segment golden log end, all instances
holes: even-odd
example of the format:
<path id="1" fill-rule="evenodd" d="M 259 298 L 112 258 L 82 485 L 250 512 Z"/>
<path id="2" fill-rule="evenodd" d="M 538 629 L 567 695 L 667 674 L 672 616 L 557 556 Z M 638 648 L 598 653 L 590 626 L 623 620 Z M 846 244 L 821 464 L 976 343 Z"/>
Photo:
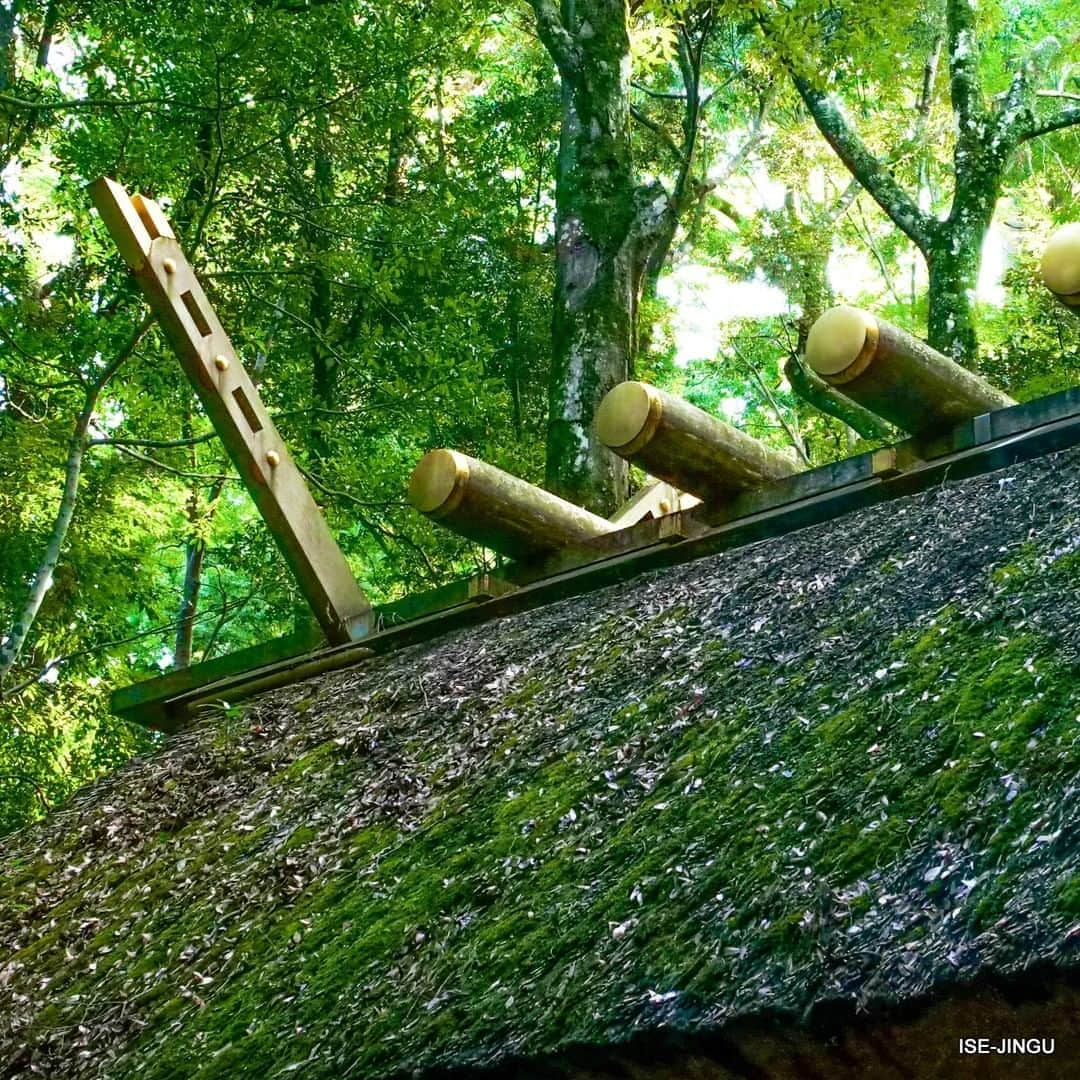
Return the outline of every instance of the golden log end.
<path id="1" fill-rule="evenodd" d="M 1041 260 L 1041 274 L 1046 287 L 1069 303 L 1080 303 L 1080 221 L 1066 225 L 1055 232 L 1047 244 Z"/>
<path id="2" fill-rule="evenodd" d="M 650 441 L 659 423 L 663 410 L 662 397 L 656 389 L 645 383 L 629 381 L 619 384 L 607 393 L 599 405 L 596 416 L 597 432 L 603 444 L 623 456 L 628 456 L 639 450 Z"/>
<path id="3" fill-rule="evenodd" d="M 412 506 L 422 513 L 439 518 L 450 512 L 460 503 L 470 473 L 468 457 L 450 449 L 437 449 L 426 454 L 416 466 L 410 479 L 408 497 Z"/>
<path id="4" fill-rule="evenodd" d="M 819 317 L 809 331 L 806 346 L 806 359 L 810 368 L 830 382 L 847 381 L 863 371 L 873 357 L 877 344 L 879 333 L 877 321 L 870 313 L 856 307 L 842 305 L 830 309 Z"/>

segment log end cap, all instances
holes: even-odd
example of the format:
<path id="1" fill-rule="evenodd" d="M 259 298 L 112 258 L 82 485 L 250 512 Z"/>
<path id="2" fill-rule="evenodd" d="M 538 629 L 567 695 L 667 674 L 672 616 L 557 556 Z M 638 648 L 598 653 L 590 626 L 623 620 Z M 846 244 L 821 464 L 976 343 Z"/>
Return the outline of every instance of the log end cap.
<path id="1" fill-rule="evenodd" d="M 1042 279 L 1049 290 L 1062 297 L 1070 297 L 1080 294 L 1080 221 L 1066 225 L 1055 232 L 1046 245 L 1041 262 Z"/>
<path id="2" fill-rule="evenodd" d="M 461 489 L 469 474 L 468 458 L 455 451 L 447 449 L 436 449 L 426 454 L 416 466 L 410 479 L 408 497 L 412 506 L 422 513 L 438 517 L 453 508 L 455 496 Z"/>
<path id="3" fill-rule="evenodd" d="M 813 371 L 822 376 L 835 376 L 844 372 L 861 359 L 866 359 L 876 344 L 877 324 L 873 316 L 864 310 L 845 304 L 828 310 L 819 317 L 810 329 L 806 344 L 806 360 Z"/>
<path id="4" fill-rule="evenodd" d="M 642 382 L 628 381 L 616 386 L 604 396 L 598 408 L 596 416 L 597 433 L 605 446 L 620 452 L 626 452 L 636 444 L 647 440 L 655 426 L 662 408 L 661 400 L 654 388 Z"/>

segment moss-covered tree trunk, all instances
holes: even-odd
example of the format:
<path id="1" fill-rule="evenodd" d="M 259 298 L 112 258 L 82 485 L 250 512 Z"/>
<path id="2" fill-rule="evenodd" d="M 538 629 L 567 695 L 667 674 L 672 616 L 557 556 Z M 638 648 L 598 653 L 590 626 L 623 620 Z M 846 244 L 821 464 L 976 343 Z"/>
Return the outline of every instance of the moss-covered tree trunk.
<path id="1" fill-rule="evenodd" d="M 1014 149 L 1015 134 L 1008 125 L 969 104 L 961 112 L 963 126 L 954 151 L 955 189 L 949 216 L 944 222 L 933 222 L 922 245 L 929 273 L 927 341 L 936 349 L 961 364 L 973 362 L 978 356 L 978 343 L 972 308 L 980 271 L 983 244 L 991 226 L 1009 157 Z M 954 102 L 960 93 L 954 89 Z"/>
<path id="2" fill-rule="evenodd" d="M 978 343 L 972 308 L 981 262 L 981 252 L 985 230 L 960 233 L 942 232 L 928 248 L 926 257 L 929 273 L 927 340 L 936 350 L 962 364 L 968 364 L 977 357 Z"/>
<path id="3" fill-rule="evenodd" d="M 552 0 L 533 0 L 540 36 L 557 64 L 562 83 L 562 126 L 556 180 L 556 278 L 553 315 L 546 481 L 552 491 L 597 513 L 608 514 L 626 497 L 626 464 L 601 445 L 593 430 L 594 413 L 605 392 L 629 376 L 645 263 L 672 210 L 664 190 L 637 185 L 631 148 L 630 81 L 631 60 L 627 0 L 580 0 L 557 7 Z"/>

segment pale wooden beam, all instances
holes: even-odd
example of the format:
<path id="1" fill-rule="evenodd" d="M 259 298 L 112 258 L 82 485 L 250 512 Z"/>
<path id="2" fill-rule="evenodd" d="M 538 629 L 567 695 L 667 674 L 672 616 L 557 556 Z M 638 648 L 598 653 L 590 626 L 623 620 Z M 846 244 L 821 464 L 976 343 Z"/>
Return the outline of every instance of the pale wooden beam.
<path id="1" fill-rule="evenodd" d="M 642 466 L 652 475 L 708 502 L 724 501 L 739 492 L 757 488 L 801 470 L 792 459 L 678 397 L 642 382 L 625 382 L 610 390 L 597 410 L 597 431 L 602 442 L 617 454 Z"/>
<path id="2" fill-rule="evenodd" d="M 661 480 L 650 479 L 645 485 L 619 508 L 608 520 L 618 529 L 628 528 L 651 516 L 655 519 L 671 514 L 688 510 L 702 503 L 699 498 Z"/>
<path id="3" fill-rule="evenodd" d="M 1080 315 L 1080 221 L 1065 225 L 1056 231 L 1047 244 L 1041 260 L 1041 272 L 1044 283 L 1061 303 L 1075 314 Z"/>
<path id="4" fill-rule="evenodd" d="M 608 521 L 500 469 L 451 449 L 436 449 L 425 455 L 414 469 L 409 486 L 409 500 L 417 510 L 463 536 L 511 558 L 531 558 L 614 531 L 615 527 Z"/>
<path id="5" fill-rule="evenodd" d="M 974 373 L 968 371 L 907 332 L 863 310 L 845 305 L 829 309 L 815 322 L 807 337 L 806 361 L 822 379 L 873 412 L 915 436 L 938 434 L 972 417 L 1014 405 L 1015 401 Z"/>
<path id="6" fill-rule="evenodd" d="M 294 574 L 300 588 L 329 641 L 340 644 L 364 636 L 372 627 L 371 605 L 353 575 L 310 492 L 159 206 L 141 195 L 130 198 L 121 186 L 104 177 L 89 186 L 89 193 L 118 248 L 132 271 L 245 485 Z"/>

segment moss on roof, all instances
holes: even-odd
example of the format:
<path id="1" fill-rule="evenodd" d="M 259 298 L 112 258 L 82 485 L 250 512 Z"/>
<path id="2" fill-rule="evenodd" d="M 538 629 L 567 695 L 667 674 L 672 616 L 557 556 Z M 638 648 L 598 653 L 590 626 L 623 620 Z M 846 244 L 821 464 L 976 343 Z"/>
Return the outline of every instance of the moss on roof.
<path id="1" fill-rule="evenodd" d="M 1080 449 L 864 511 L 811 529 L 462 632 L 206 715 L 194 728 L 81 795 L 45 822 L 6 839 L 0 859 L 0 1071 L 37 1067 L 48 1077 L 377 1077 L 547 1053 L 572 1043 L 608 1044 L 649 1029 L 715 1030 L 731 1019 L 769 1012 L 801 1017 L 818 1002 L 869 1004 L 913 998 L 978 976 L 1045 964 L 1072 966 L 1080 930 L 1077 788 L 1080 781 Z"/>

